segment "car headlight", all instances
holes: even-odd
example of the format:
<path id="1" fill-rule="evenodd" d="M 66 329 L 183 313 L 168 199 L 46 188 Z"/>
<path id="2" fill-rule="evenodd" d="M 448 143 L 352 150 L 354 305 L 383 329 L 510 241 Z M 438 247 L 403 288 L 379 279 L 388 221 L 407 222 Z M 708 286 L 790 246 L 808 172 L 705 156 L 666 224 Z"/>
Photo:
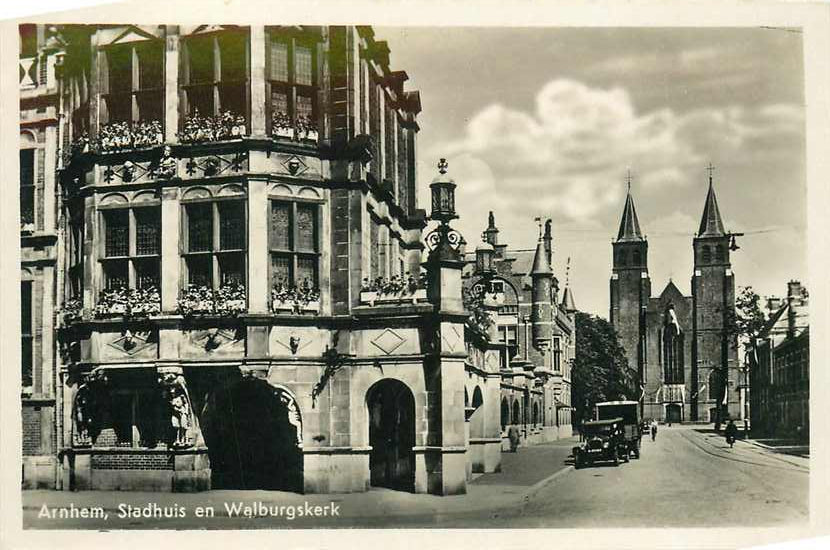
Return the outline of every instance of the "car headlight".
<path id="1" fill-rule="evenodd" d="M 608 443 L 607 441 L 603 443 L 603 448 L 608 448 L 609 446 L 609 441 Z"/>

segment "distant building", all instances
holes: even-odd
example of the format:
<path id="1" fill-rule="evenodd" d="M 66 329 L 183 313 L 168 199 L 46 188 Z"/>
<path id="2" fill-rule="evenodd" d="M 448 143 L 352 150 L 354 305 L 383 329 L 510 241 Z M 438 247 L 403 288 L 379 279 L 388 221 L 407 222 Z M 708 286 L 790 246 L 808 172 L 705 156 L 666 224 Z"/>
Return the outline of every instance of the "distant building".
<path id="1" fill-rule="evenodd" d="M 509 447 L 507 433 L 511 426 L 518 428 L 523 443 L 540 443 L 571 435 L 571 373 L 576 344 L 575 308 L 572 290 L 566 287 L 559 300 L 559 283 L 552 270 L 552 244 L 551 225 L 548 221 L 535 249 L 528 251 L 511 251 L 507 244 L 499 242 L 494 216 L 491 211 L 483 237 L 475 252 L 466 253 L 467 263 L 464 269 L 464 285 L 467 292 L 484 296 L 484 304 L 493 318 L 488 348 L 496 352 L 492 360 L 497 361 L 501 380 L 501 433 L 505 449 Z"/>
<path id="2" fill-rule="evenodd" d="M 756 338 L 747 346 L 746 357 L 750 378 L 750 407 L 751 429 L 753 437 L 778 437 L 807 439 L 809 435 L 809 376 L 810 368 L 809 345 L 809 295 L 799 281 L 789 281 L 786 300 L 771 298 L 768 303 L 770 313 L 768 321 Z"/>
<path id="3" fill-rule="evenodd" d="M 734 277 L 730 261 L 733 235 L 725 231 L 711 177 L 698 232 L 693 240 L 694 268 L 691 281 L 692 296 L 684 296 L 670 280 L 659 296 L 653 297 L 648 268 L 648 241 L 642 233 L 630 191 L 627 196 L 617 238 L 613 243 L 613 268 L 610 284 L 610 320 L 620 336 L 630 367 L 636 371 L 639 380 L 644 417 L 674 422 L 689 421 L 717 421 L 727 415 L 737 419 L 741 413 L 740 367 L 737 360 L 737 348 L 726 327 L 734 306 Z"/>

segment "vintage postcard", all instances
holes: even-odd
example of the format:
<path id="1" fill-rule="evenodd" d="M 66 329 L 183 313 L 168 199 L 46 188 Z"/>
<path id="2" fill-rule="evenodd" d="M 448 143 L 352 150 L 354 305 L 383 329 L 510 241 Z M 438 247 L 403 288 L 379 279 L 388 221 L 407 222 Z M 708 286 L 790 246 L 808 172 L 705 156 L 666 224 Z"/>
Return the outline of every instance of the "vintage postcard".
<path id="1" fill-rule="evenodd" d="M 16 547 L 60 546 L 66 536 L 107 545 L 100 532 L 144 531 L 164 542 L 241 544 L 250 529 L 287 545 L 352 545 L 368 535 L 405 545 L 423 535 L 426 545 L 546 545 L 559 538 L 572 547 L 741 547 L 823 534 L 825 466 L 814 461 L 827 450 L 822 395 L 826 390 L 826 241 L 828 114 L 828 4 L 631 4 L 617 11 L 526 3 L 468 9 L 414 4 L 261 2 L 131 3 L 19 18 L 3 30 L 3 172 L 9 193 L 4 205 L 4 407 L 4 490 L 14 514 L 3 519 Z"/>

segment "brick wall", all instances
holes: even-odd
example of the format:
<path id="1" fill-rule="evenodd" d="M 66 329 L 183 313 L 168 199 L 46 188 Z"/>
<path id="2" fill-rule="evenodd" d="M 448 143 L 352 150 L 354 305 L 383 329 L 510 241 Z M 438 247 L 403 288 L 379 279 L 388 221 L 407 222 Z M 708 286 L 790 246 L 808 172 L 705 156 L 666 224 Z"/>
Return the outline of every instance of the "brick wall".
<path id="1" fill-rule="evenodd" d="M 42 454 L 41 439 L 42 436 L 41 413 L 40 407 L 24 406 L 22 410 L 22 452 L 23 456 L 34 456 Z"/>
<path id="2" fill-rule="evenodd" d="M 94 454 L 91 459 L 91 464 L 93 469 L 102 470 L 174 470 L 174 454 L 144 453 L 123 453 L 109 454 Z"/>

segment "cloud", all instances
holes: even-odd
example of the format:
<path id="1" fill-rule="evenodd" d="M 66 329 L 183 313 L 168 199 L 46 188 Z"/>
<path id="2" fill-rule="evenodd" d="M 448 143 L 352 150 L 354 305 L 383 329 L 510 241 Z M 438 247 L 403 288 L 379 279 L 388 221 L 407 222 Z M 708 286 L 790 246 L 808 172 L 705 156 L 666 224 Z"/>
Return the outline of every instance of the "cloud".
<path id="1" fill-rule="evenodd" d="M 466 212 L 480 219 L 482 210 L 496 209 L 505 226 L 533 228 L 533 216 L 553 216 L 557 223 L 588 223 L 604 217 L 611 208 L 617 209 L 623 196 L 626 169 L 632 168 L 635 185 L 647 190 L 681 187 L 700 182 L 706 162 L 738 157 L 749 144 L 767 150 L 803 131 L 803 110 L 798 106 L 786 104 L 764 105 L 752 109 L 736 106 L 721 108 L 703 108 L 680 114 L 668 108 L 638 114 L 628 92 L 621 87 L 597 88 L 571 79 L 557 79 L 547 83 L 537 92 L 534 112 L 527 112 L 496 104 L 487 105 L 471 118 L 459 139 L 426 147 L 427 157 L 445 156 L 450 160 L 451 172 L 458 182 L 459 210 L 463 220 Z M 697 59 L 709 55 L 702 51 L 691 56 Z M 481 220 L 476 218 L 475 227 L 481 226 Z"/>

